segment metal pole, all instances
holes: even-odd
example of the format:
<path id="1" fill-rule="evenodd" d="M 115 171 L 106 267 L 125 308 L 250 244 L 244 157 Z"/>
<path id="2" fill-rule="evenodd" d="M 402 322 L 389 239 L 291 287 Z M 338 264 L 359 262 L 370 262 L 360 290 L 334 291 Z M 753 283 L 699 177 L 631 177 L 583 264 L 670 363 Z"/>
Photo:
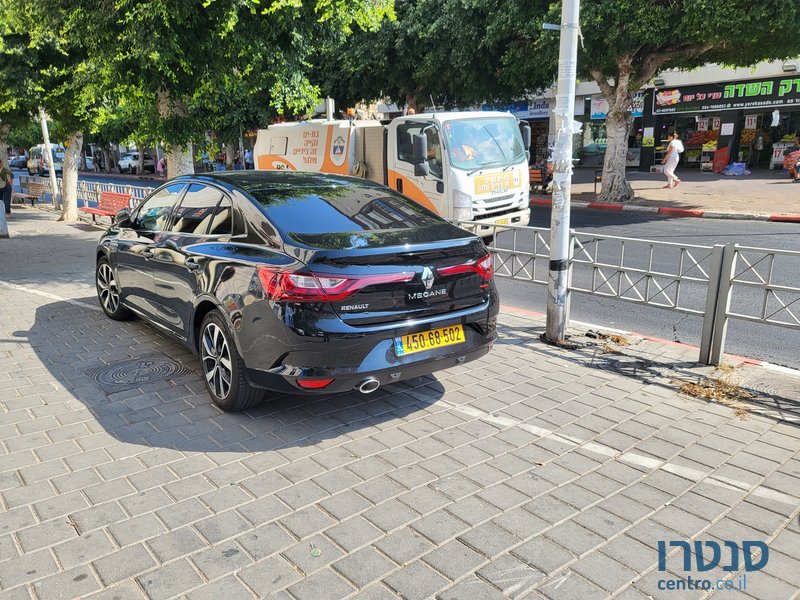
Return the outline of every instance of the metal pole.
<path id="1" fill-rule="evenodd" d="M 699 362 L 706 365 L 711 364 L 710 360 L 714 326 L 716 319 L 716 312 L 723 269 L 724 245 L 718 244 L 713 247 L 710 264 L 708 284 L 701 339 Z"/>
<path id="2" fill-rule="evenodd" d="M 556 138 L 553 159 L 554 166 L 551 220 L 550 251 L 546 329 L 543 340 L 554 343 L 565 341 L 568 316 L 568 283 L 570 227 L 570 203 L 574 122 L 574 114 L 578 42 L 580 30 L 579 25 L 579 0 L 563 0 L 559 62 L 559 72 L 555 111 Z"/>
<path id="3" fill-rule="evenodd" d="M 47 122 L 47 117 L 43 108 L 39 107 L 39 113 L 46 155 L 48 159 L 49 173 L 53 206 L 60 210 L 60 205 L 57 182 L 54 165 L 54 159 L 51 147 Z"/>

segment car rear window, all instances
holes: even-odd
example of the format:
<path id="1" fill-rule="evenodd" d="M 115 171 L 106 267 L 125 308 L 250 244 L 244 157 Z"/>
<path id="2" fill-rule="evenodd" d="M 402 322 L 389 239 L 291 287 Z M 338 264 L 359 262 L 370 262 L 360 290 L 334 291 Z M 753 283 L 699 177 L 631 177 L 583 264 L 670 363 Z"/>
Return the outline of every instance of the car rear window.
<path id="1" fill-rule="evenodd" d="M 267 209 L 268 216 L 281 233 L 295 234 L 344 233 L 414 228 L 442 224 L 441 219 L 419 204 L 379 187 L 334 186 L 336 187 L 249 190 L 258 202 Z"/>

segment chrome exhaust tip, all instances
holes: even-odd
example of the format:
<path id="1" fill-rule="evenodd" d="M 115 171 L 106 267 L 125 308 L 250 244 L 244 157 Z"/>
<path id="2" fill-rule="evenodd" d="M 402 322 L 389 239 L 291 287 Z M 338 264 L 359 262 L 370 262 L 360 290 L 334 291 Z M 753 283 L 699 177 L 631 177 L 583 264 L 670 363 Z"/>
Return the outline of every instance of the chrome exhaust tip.
<path id="1" fill-rule="evenodd" d="M 363 394 L 367 394 L 371 393 L 375 391 L 379 388 L 381 384 L 377 379 L 373 378 L 368 378 L 356 386 L 356 389 Z"/>

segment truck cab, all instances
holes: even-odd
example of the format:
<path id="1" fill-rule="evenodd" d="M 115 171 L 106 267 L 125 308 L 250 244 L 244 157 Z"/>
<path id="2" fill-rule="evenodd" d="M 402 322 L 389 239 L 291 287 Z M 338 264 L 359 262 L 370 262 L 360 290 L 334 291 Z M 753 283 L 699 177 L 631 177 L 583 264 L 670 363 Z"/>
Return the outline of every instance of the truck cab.
<path id="1" fill-rule="evenodd" d="M 529 175 L 527 153 L 517 120 L 506 112 L 444 112 L 400 117 L 393 120 L 387 127 L 387 185 L 433 210 L 444 218 L 493 224 L 528 224 L 530 214 L 529 203 Z M 480 227 L 478 233 L 492 235 L 494 227 Z"/>

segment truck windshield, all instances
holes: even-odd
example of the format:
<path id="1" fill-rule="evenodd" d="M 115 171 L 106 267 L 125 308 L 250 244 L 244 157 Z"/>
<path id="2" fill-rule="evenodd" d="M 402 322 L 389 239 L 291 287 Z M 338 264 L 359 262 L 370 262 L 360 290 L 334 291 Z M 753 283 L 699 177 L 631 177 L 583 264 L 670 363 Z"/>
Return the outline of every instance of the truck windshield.
<path id="1" fill-rule="evenodd" d="M 445 141 L 451 164 L 458 169 L 470 170 L 484 166 L 503 166 L 519 160 L 524 154 L 522 138 L 515 119 L 500 117 L 489 117 L 448 121 L 443 126 Z"/>

